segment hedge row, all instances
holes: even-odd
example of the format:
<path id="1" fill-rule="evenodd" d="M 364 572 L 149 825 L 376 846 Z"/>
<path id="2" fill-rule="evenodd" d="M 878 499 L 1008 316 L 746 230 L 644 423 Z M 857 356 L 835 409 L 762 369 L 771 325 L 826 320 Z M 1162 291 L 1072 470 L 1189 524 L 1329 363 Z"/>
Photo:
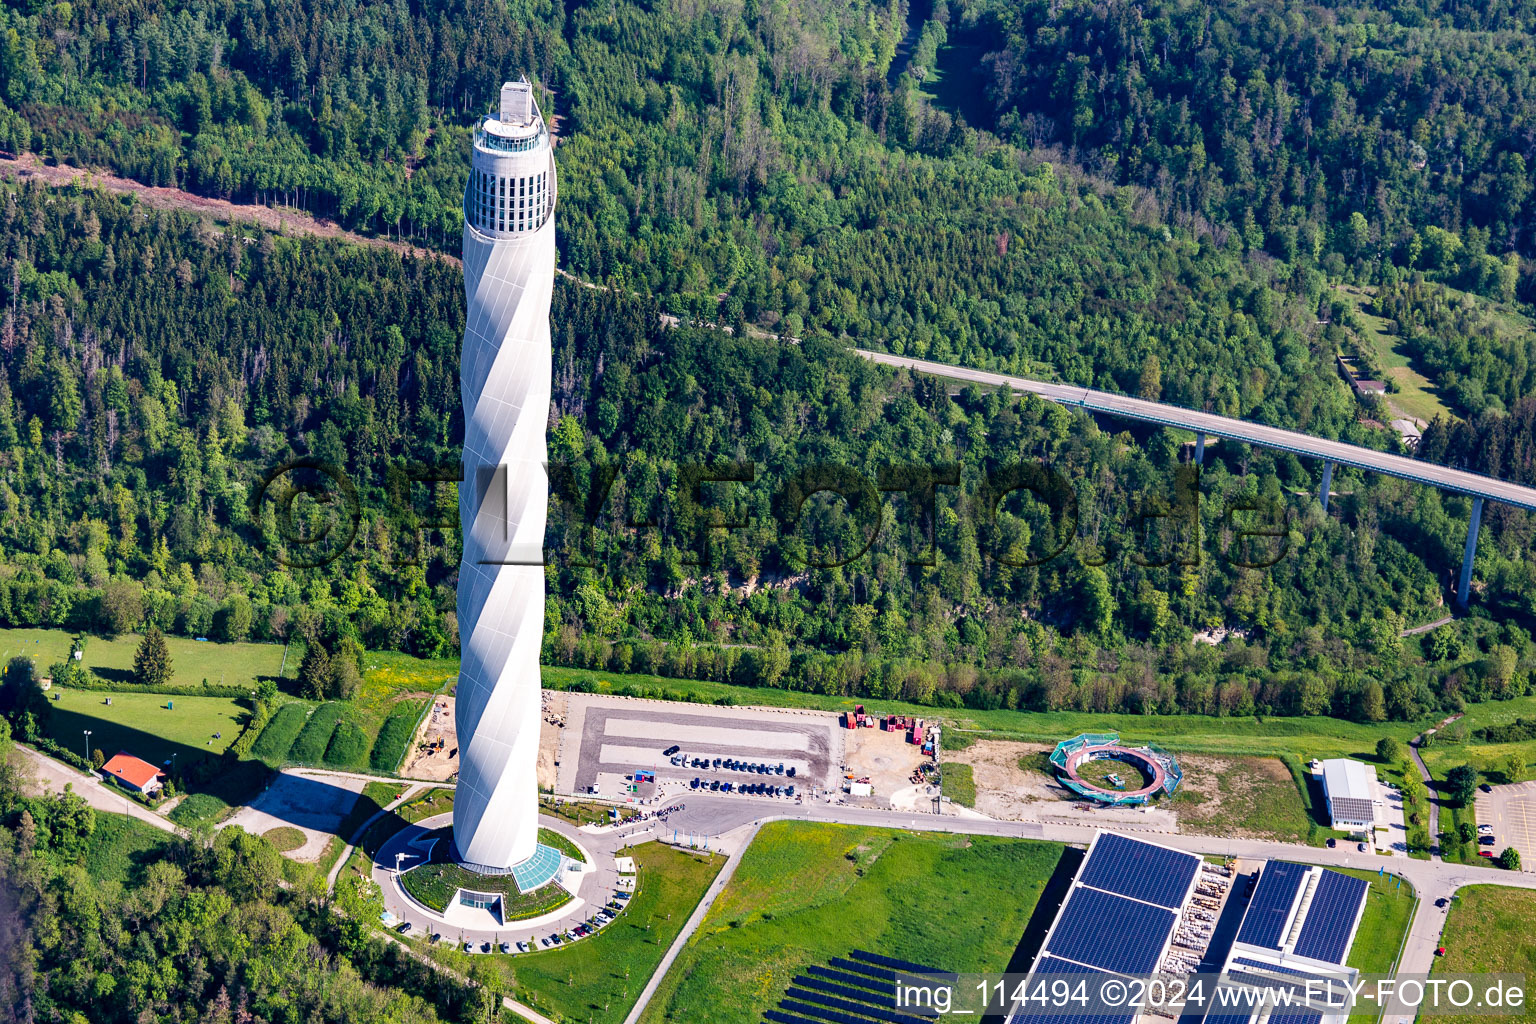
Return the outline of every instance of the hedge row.
<path id="1" fill-rule="evenodd" d="M 271 718 L 252 747 L 251 753 L 269 764 L 276 765 L 287 759 L 289 751 L 306 723 L 307 717 L 306 708 L 303 704 L 294 702 L 283 705 Z"/>
<path id="2" fill-rule="evenodd" d="M 246 686 L 210 684 L 205 681 L 199 684 L 181 685 L 168 684 L 152 685 L 107 681 L 88 670 L 78 674 L 66 684 L 71 689 L 115 693 L 145 693 L 189 697 L 249 698 L 253 688 Z"/>
<path id="3" fill-rule="evenodd" d="M 289 750 L 287 760 L 307 764 L 318 764 L 324 758 L 331 736 L 342 716 L 343 708 L 339 702 L 326 702 L 313 712 Z"/>
<path id="4" fill-rule="evenodd" d="M 396 771 L 406 753 L 420 721 L 431 702 L 417 699 L 398 701 L 381 727 L 369 757 L 369 764 L 373 770 L 392 773 Z"/>
<path id="5" fill-rule="evenodd" d="M 240 734 L 231 745 L 228 752 L 238 759 L 243 759 L 250 755 L 253 746 L 265 730 L 265 726 L 272 714 L 272 707 L 268 703 L 256 701 L 252 712 L 247 718 L 245 726 Z"/>
<path id="6" fill-rule="evenodd" d="M 339 721 L 335 727 L 323 756 L 324 762 L 328 765 L 339 768 L 354 768 L 361 767 L 365 755 L 368 750 L 368 736 L 355 724 L 348 721 Z"/>

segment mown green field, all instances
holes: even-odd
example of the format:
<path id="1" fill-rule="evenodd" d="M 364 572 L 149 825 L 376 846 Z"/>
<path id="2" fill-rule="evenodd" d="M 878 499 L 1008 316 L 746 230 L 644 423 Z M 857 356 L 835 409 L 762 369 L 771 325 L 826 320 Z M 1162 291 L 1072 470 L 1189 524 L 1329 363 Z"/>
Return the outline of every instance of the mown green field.
<path id="1" fill-rule="evenodd" d="M 87 846 L 84 867 L 91 878 L 100 883 L 114 882 L 123 883 L 137 870 L 161 856 L 161 848 L 173 838 L 169 834 L 131 816 L 97 810 L 95 814 L 95 827 Z"/>
<path id="2" fill-rule="evenodd" d="M 196 758 L 221 756 L 238 735 L 248 711 L 231 698 L 172 696 L 145 693 L 103 692 L 53 687 L 48 693 L 52 712 L 47 725 L 48 735 L 58 744 L 87 756 L 89 749 L 100 749 L 108 759 L 122 749 L 158 766 L 176 754 L 179 768 L 188 768 Z M 87 742 L 84 730 L 92 732 Z"/>
<path id="3" fill-rule="evenodd" d="M 171 682 L 175 686 L 216 685 L 254 687 L 260 677 L 294 676 L 297 666 L 291 658 L 285 668 L 285 647 L 278 644 L 200 642 L 182 637 L 165 636 L 173 667 Z M 35 629 L 0 629 L 0 661 L 23 653 L 34 658 L 40 675 L 47 675 L 50 666 L 67 659 L 74 634 L 63 630 Z M 131 687 L 131 672 L 140 637 L 133 633 L 113 638 L 87 637 L 82 664 L 105 682 Z"/>
<path id="4" fill-rule="evenodd" d="M 1447 954 L 1436 959 L 1432 974 L 1523 973 L 1528 980 L 1536 976 L 1536 931 L 1530 924 L 1536 917 L 1536 891 L 1489 885 L 1476 885 L 1461 889 L 1449 911 L 1442 939 Z M 1436 1024 L 1473 1024 L 1490 1019 L 1477 1016 L 1436 1016 Z M 1536 1019 L 1536 1008 L 1528 998 L 1519 1014 L 1498 1019 L 1527 1021 Z"/>
<path id="5" fill-rule="evenodd" d="M 775 822 L 762 828 L 726 887 L 661 984 L 640 1020 L 645 1024 L 757 1024 L 803 968 L 861 948 L 943 969 L 965 972 L 1000 972 L 1007 966 L 1038 899 L 1063 852 L 1059 844 L 987 837 L 953 836 L 802 822 Z"/>
<path id="6" fill-rule="evenodd" d="M 1394 967 L 1417 902 L 1413 885 L 1397 876 L 1355 869 L 1330 868 L 1339 873 L 1367 880 L 1371 883 L 1367 896 L 1367 904 L 1347 961 L 1348 966 L 1355 967 L 1363 974 L 1387 974 Z"/>

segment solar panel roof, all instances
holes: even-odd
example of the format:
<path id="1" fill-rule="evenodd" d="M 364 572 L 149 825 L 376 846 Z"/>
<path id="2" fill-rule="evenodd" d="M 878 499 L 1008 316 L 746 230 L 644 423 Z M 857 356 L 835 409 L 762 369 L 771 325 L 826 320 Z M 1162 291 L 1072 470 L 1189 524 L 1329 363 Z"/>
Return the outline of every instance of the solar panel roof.
<path id="1" fill-rule="evenodd" d="M 1370 883 L 1363 880 L 1325 869 L 1310 902 L 1295 947 L 1296 954 L 1333 963 L 1342 963 L 1346 954 L 1351 932 Z"/>
<path id="2" fill-rule="evenodd" d="M 1079 881 L 1084 884 L 1174 909 L 1180 905 L 1199 866 L 1199 858 L 1193 854 L 1168 849 L 1112 833 L 1102 833 L 1094 844 L 1091 854 L 1079 873 Z"/>
<path id="3" fill-rule="evenodd" d="M 1125 974 L 1147 974 L 1153 972 L 1164 944 L 1174 925 L 1175 912 L 1103 891 L 1077 886 L 1060 912 L 1044 952 L 1081 963 Z"/>
<path id="4" fill-rule="evenodd" d="M 1097 968 L 1087 966 L 1047 955 L 1042 955 L 1030 973 L 1041 974 L 1054 974 L 1075 975 L 1102 974 L 1109 973 Z"/>
<path id="5" fill-rule="evenodd" d="M 1269 1019 L 1270 1024 L 1320 1024 L 1323 1014 L 1315 1011 L 1287 1011 L 1283 1013 L 1278 1012 L 1272 1013 Z"/>
<path id="6" fill-rule="evenodd" d="M 1008 1024 L 1130 1024 L 1136 1014 L 1129 1012 L 1114 1014 L 1105 1013 L 1101 1014 L 1090 1013 L 1078 1014 L 1064 1013 L 1058 1010 L 1049 1008 L 1044 1010 L 1034 1009 L 1026 1010 L 1008 1018 Z"/>
<path id="7" fill-rule="evenodd" d="M 1251 1017 L 1252 1013 L 1239 1013 L 1228 1012 L 1219 1014 L 1212 1014 L 1204 1018 L 1204 1024 L 1247 1024 Z"/>
<path id="8" fill-rule="evenodd" d="M 1337 979 L 1307 971 L 1284 966 L 1265 963 L 1251 958 L 1238 957 L 1233 960 L 1234 964 L 1249 967 L 1276 974 L 1291 976 L 1323 982 L 1336 981 Z"/>
<path id="9" fill-rule="evenodd" d="M 1270 861 L 1265 867 L 1244 917 L 1236 941 L 1279 950 L 1288 915 L 1307 870 L 1305 866 L 1283 861 Z"/>
<path id="10" fill-rule="evenodd" d="M 1351 821 L 1374 821 L 1374 805 L 1372 800 L 1347 797 L 1333 797 L 1330 802 L 1332 817 L 1336 820 Z"/>

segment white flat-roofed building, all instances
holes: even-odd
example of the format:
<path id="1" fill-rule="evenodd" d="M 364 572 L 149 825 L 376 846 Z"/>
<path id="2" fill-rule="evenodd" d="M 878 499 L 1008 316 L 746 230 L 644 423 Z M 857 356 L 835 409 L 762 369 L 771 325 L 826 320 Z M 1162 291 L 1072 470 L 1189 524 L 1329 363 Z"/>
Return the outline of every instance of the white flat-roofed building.
<path id="1" fill-rule="evenodd" d="M 1375 802 L 1377 787 L 1376 773 L 1373 767 L 1355 760 L 1339 758 L 1321 762 L 1322 777 L 1331 821 L 1335 829 L 1372 829 L 1375 824 Z"/>

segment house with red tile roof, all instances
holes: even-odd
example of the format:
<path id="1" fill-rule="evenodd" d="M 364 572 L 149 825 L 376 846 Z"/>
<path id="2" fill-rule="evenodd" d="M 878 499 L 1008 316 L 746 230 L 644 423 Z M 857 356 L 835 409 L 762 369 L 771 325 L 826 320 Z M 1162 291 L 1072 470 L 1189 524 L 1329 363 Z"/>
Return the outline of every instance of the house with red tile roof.
<path id="1" fill-rule="evenodd" d="M 147 795 L 152 795 L 161 789 L 166 773 L 148 762 L 124 752 L 119 752 L 104 764 L 100 770 L 104 777 L 116 781 L 125 788 Z"/>

